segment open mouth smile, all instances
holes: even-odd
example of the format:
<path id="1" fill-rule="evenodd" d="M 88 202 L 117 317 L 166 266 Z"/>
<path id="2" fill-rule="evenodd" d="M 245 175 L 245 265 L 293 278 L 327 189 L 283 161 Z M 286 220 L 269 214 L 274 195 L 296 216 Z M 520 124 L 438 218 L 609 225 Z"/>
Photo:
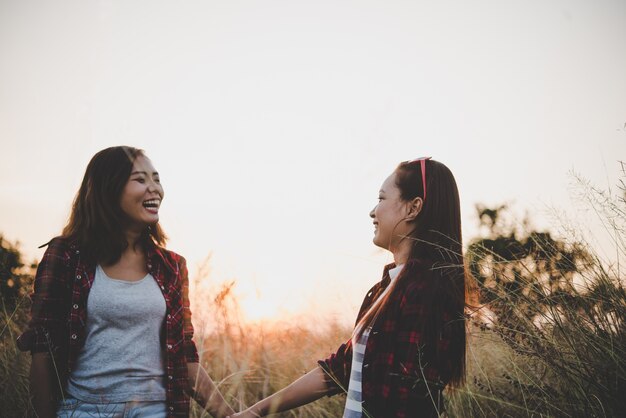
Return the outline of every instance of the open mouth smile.
<path id="1" fill-rule="evenodd" d="M 147 200 L 142 203 L 143 207 L 150 211 L 150 212 L 157 213 L 161 202 L 160 199 L 149 199 L 151 200 Z"/>

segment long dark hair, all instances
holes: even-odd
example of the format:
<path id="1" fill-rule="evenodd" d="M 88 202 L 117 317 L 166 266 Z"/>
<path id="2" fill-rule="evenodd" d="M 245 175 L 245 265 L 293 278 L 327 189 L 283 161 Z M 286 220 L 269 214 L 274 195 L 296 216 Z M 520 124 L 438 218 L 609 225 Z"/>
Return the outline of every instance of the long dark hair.
<path id="1" fill-rule="evenodd" d="M 84 255 L 95 261 L 110 264 L 114 263 L 119 260 L 123 251 L 128 245 L 124 227 L 127 223 L 126 216 L 122 210 L 120 204 L 121 194 L 130 176 L 134 162 L 140 156 L 145 156 L 144 150 L 128 146 L 115 146 L 100 151 L 94 155 L 87 166 L 81 185 L 74 200 L 67 225 L 63 229 L 62 236 L 77 241 Z M 163 246 L 166 240 L 166 236 L 158 223 L 146 228 L 141 237 L 141 244 L 145 246 L 151 243 Z"/>
<path id="2" fill-rule="evenodd" d="M 410 275 L 401 274 L 394 282 L 391 289 L 364 314 L 356 328 L 358 334 L 374 321 L 380 312 L 388 308 L 388 304 L 395 289 L 406 280 L 428 280 L 423 300 L 429 304 L 421 321 L 423 342 L 427 354 L 439 365 L 447 364 L 452 375 L 446 377 L 450 385 L 459 386 L 464 382 L 465 372 L 466 330 L 465 316 L 467 276 L 462 249 L 462 241 L 460 203 L 458 189 L 453 174 L 444 164 L 433 160 L 426 160 L 426 181 L 427 197 L 423 202 L 422 210 L 416 219 L 416 226 L 405 239 L 411 240 L 411 249 L 407 265 L 417 263 L 427 267 L 413 270 L 419 270 L 419 275 Z M 410 201 L 417 197 L 423 198 L 424 194 L 420 161 L 400 163 L 395 171 L 395 180 L 404 201 Z M 444 336 L 449 342 L 446 358 L 442 358 L 437 349 L 437 340 Z"/>

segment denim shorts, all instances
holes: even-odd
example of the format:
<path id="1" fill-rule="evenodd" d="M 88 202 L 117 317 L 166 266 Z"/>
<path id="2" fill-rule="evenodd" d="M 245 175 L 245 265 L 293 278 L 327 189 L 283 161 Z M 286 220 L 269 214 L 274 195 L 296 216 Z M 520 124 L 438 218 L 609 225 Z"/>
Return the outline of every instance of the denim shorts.
<path id="1" fill-rule="evenodd" d="M 165 418 L 167 415 L 167 409 L 165 401 L 132 401 L 119 403 L 97 404 L 84 402 L 72 397 L 67 397 L 60 401 L 57 413 L 57 418 L 140 418 Z"/>

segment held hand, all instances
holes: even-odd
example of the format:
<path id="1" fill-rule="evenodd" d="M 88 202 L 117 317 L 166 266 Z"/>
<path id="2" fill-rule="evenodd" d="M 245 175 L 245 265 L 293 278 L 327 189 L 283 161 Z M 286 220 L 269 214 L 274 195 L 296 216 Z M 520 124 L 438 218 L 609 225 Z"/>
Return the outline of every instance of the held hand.
<path id="1" fill-rule="evenodd" d="M 237 414 L 230 415 L 230 418 L 256 418 L 296 408 L 318 399 L 328 393 L 325 381 L 325 373 L 319 366 L 312 370 L 289 385 L 281 390 L 258 402 L 249 408 Z"/>
<path id="2" fill-rule="evenodd" d="M 257 418 L 261 417 L 250 409 L 246 409 L 248 410 L 245 410 L 235 414 L 228 417 L 226 418 Z"/>

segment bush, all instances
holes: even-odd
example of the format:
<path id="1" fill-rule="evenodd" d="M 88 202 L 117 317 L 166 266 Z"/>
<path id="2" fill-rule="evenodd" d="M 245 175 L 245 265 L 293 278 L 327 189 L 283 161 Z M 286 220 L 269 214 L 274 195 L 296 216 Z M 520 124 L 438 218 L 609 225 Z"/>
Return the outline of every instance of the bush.
<path id="1" fill-rule="evenodd" d="M 586 192 L 597 197 L 593 202 L 601 202 L 602 208 L 596 212 L 611 217 L 612 232 L 616 239 L 619 260 L 608 267 L 589 247 L 578 242 L 570 243 L 554 239 L 550 234 L 531 231 L 525 233 L 498 223 L 498 212 L 505 209 L 487 210 L 491 235 L 472 242 L 468 249 L 469 267 L 480 291 L 483 307 L 473 316 L 472 337 L 468 359 L 471 377 L 467 387 L 455 393 L 450 402 L 450 415 L 461 417 L 494 416 L 527 417 L 539 416 L 560 417 L 619 417 L 626 409 L 626 296 L 620 264 L 626 257 L 623 244 L 626 240 L 626 202 L 623 196 L 612 198 L 597 189 L 591 189 Z M 619 190 L 626 196 L 623 180 Z"/>
<path id="2" fill-rule="evenodd" d="M 25 267 L 21 261 L 21 256 L 18 246 L 7 242 L 0 235 L 0 305 L 2 309 L 0 313 L 0 394 L 0 409 L 2 416 L 11 417 L 27 416 L 29 409 L 28 384 L 28 378 L 30 363 L 30 355 L 20 352 L 16 345 L 15 340 L 25 327 L 27 322 L 30 303 L 26 293 L 32 285 L 34 265 Z"/>

